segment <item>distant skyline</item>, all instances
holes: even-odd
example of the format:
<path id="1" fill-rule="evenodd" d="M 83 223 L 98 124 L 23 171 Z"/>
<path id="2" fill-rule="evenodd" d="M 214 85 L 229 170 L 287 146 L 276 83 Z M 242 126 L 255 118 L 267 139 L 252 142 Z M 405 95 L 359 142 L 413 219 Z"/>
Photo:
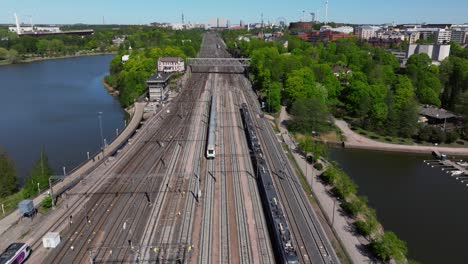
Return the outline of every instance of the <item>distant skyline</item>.
<path id="1" fill-rule="evenodd" d="M 231 24 L 239 24 L 240 19 L 248 23 L 260 22 L 262 12 L 265 22 L 275 22 L 280 18 L 285 18 L 287 22 L 300 21 L 305 10 L 305 21 L 311 21 L 310 13 L 318 11 L 318 17 L 320 21 L 324 21 L 325 9 L 325 0 L 306 0 L 286 1 L 272 0 L 248 1 L 244 0 L 228 1 L 217 1 L 213 0 L 197 1 L 182 0 L 176 1 L 153 1 L 133 0 L 129 1 L 109 0 L 92 1 L 88 0 L 75 1 L 67 0 L 0 0 L 0 24 L 14 23 L 13 13 L 17 12 L 22 23 L 29 23 L 31 16 L 34 24 L 73 24 L 77 23 L 92 24 L 102 24 L 104 19 L 106 24 L 147 24 L 153 22 L 166 22 L 181 23 L 181 17 L 184 12 L 185 22 L 200 23 L 205 23 L 218 17 L 230 20 Z M 433 0 L 360 0 L 356 1 L 342 0 L 329 0 L 329 21 L 359 24 L 406 23 L 468 23 L 468 1 L 454 0 L 439 1 Z"/>

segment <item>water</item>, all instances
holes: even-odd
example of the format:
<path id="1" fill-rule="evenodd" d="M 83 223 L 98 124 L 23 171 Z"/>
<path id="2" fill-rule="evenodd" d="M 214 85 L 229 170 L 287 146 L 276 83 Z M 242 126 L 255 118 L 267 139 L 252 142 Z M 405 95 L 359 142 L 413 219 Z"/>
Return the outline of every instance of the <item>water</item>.
<path id="1" fill-rule="evenodd" d="M 333 149 L 330 154 L 332 159 L 336 160 L 353 179 L 359 187 L 359 194 L 368 196 L 371 206 L 377 210 L 378 217 L 386 230 L 394 231 L 399 237 L 407 242 L 410 257 L 424 263 L 432 263 L 436 264 L 445 263 L 468 263 L 468 252 L 466 248 L 468 244 L 468 189 L 466 185 L 461 183 L 442 171 L 438 168 L 432 168 L 423 163 L 423 159 L 431 159 L 431 156 L 380 152 L 345 149 Z"/>
<path id="2" fill-rule="evenodd" d="M 62 174 L 62 165 L 70 170 L 87 159 L 86 152 L 94 153 L 100 150 L 101 140 L 99 125 L 98 112 L 103 112 L 102 117 L 103 134 L 108 142 L 116 136 L 116 129 L 122 130 L 124 123 L 124 112 L 116 99 L 109 95 L 100 82 L 108 72 L 111 55 L 104 55 L 36 62 L 27 64 L 4 66 L 0 67 L 0 128 L 0 147 L 4 149 L 14 161 L 16 165 L 20 183 L 24 181 L 35 161 L 39 158 L 40 150 L 44 148 L 48 155 L 50 163 L 56 174 Z"/>

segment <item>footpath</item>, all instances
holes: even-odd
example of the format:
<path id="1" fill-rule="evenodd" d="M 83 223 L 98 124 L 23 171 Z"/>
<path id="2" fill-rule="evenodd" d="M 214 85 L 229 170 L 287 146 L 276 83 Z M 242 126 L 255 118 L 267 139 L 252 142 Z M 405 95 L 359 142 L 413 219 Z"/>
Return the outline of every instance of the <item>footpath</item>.
<path id="1" fill-rule="evenodd" d="M 53 186 L 53 190 L 59 190 L 67 186 L 71 183 L 78 180 L 97 167 L 106 159 L 106 157 L 115 152 L 132 134 L 137 128 L 143 116 L 145 103 L 137 102 L 131 110 L 131 121 L 112 143 L 105 148 L 104 151 L 100 151 L 95 155 L 75 169 L 63 180 Z M 17 209 L 1 220 L 0 221 L 0 236 L 21 219 L 21 215 L 18 209 Z M 47 190 L 33 199 L 36 208 L 48 194 Z"/>
<path id="2" fill-rule="evenodd" d="M 332 223 L 332 227 L 337 236 L 352 262 L 355 263 L 376 263 L 373 259 L 369 258 L 362 249 L 364 246 L 359 237 L 355 236 L 353 232 L 352 220 L 342 213 L 339 204 L 329 193 L 325 185 L 320 181 L 318 177 L 320 173 L 310 164 L 304 158 L 297 149 L 297 145 L 289 134 L 287 129 L 284 124 L 284 121 L 288 119 L 288 115 L 284 107 L 283 107 L 280 114 L 279 121 L 279 127 L 283 141 L 289 148 L 298 166 L 306 177 L 308 183 L 312 189 L 314 195 L 321 207 L 324 215 L 328 218 L 328 222 Z"/>
<path id="3" fill-rule="evenodd" d="M 343 133 L 346 138 L 345 145 L 346 148 L 350 148 L 365 149 L 374 150 L 389 151 L 398 152 L 419 153 L 430 154 L 435 150 L 447 155 L 464 156 L 468 156 L 468 148 L 456 148 L 446 147 L 432 146 L 410 145 L 403 145 L 386 143 L 373 140 L 363 136 L 357 133 L 350 129 L 349 124 L 342 120 L 335 120 L 335 124 Z"/>

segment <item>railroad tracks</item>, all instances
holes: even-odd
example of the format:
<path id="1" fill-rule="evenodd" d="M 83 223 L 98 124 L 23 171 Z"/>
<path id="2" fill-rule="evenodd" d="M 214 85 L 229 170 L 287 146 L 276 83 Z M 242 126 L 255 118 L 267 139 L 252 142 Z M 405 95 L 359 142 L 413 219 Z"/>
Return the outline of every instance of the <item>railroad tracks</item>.
<path id="1" fill-rule="evenodd" d="M 262 118 L 258 118 L 259 108 L 258 104 L 255 100 L 256 96 L 245 80 L 240 80 L 243 84 L 246 102 L 248 102 L 250 110 L 256 117 L 253 118 L 256 125 L 258 134 L 266 153 L 268 164 L 272 171 L 275 185 L 279 193 L 281 203 L 285 209 L 285 214 L 291 229 L 295 247 L 302 263 L 340 263 L 330 243 L 326 238 L 325 233 L 320 225 L 319 221 L 312 209 L 302 188 L 274 132 L 269 124 Z"/>

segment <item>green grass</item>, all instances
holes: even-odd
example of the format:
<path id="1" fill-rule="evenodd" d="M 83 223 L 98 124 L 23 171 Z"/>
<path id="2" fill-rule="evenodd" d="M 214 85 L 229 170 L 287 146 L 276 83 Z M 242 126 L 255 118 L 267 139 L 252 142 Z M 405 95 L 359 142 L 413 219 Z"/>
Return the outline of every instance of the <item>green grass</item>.
<path id="1" fill-rule="evenodd" d="M 5 216 L 1 211 L 1 207 L 0 210 L 0 219 L 2 219 L 13 211 L 17 208 L 19 202 L 20 202 L 24 199 L 21 191 L 19 191 L 19 192 L 3 198 L 0 198 L 0 207 L 2 203 L 4 206 L 5 212 Z"/>
<path id="2" fill-rule="evenodd" d="M 386 136 L 380 135 L 372 131 L 365 130 L 361 128 L 357 127 L 353 127 L 353 131 L 361 135 L 376 141 L 393 144 L 409 145 L 413 145 L 416 143 L 410 138 L 404 138 L 398 137 Z"/>

